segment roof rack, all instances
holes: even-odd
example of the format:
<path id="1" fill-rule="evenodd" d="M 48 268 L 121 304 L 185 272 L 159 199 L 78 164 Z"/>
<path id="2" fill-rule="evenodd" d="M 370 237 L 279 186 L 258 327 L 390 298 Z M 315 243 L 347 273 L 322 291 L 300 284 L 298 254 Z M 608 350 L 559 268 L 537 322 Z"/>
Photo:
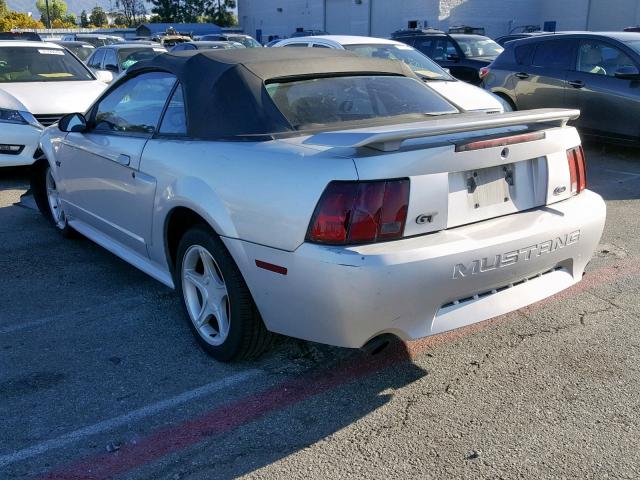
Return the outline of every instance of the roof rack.
<path id="1" fill-rule="evenodd" d="M 449 28 L 448 33 L 461 34 L 468 34 L 485 35 L 485 27 L 475 27 L 464 25 L 456 25 L 458 26 L 453 26 Z"/>
<path id="2" fill-rule="evenodd" d="M 444 34 L 445 32 L 441 30 L 432 28 L 417 28 L 413 29 L 401 29 L 397 30 L 392 33 L 392 37 L 397 37 L 413 35 L 418 34 L 432 34 L 437 33 Z"/>

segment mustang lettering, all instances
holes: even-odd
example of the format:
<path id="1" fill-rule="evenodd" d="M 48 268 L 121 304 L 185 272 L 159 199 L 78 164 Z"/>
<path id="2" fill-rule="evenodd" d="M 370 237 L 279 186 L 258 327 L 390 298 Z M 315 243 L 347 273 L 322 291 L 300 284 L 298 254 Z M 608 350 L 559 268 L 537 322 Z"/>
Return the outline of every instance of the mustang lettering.
<path id="1" fill-rule="evenodd" d="M 457 279 L 513 265 L 522 260 L 526 261 L 530 260 L 533 256 L 538 257 L 555 251 L 578 242 L 580 237 L 580 230 L 577 230 L 563 236 L 556 237 L 554 240 L 549 240 L 517 250 L 512 251 L 490 257 L 474 260 L 467 265 L 459 263 L 454 266 L 453 279 Z"/>

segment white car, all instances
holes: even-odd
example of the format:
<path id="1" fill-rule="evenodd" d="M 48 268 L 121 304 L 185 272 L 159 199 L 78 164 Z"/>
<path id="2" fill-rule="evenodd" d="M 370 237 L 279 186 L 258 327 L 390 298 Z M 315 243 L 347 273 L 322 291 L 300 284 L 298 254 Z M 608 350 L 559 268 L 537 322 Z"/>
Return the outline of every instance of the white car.
<path id="1" fill-rule="evenodd" d="M 495 112 L 512 111 L 511 106 L 503 99 L 480 88 L 459 80 L 452 76 L 431 59 L 409 45 L 397 41 L 370 37 L 338 35 L 323 35 L 284 39 L 277 43 L 272 47 L 297 47 L 330 48 L 350 51 L 360 56 L 390 59 L 403 61 L 432 88 L 463 111 L 478 111 Z"/>
<path id="2" fill-rule="evenodd" d="M 70 114 L 44 132 L 32 189 L 41 212 L 65 235 L 78 231 L 179 293 L 191 328 L 205 350 L 221 361 L 258 354 L 268 344 L 269 331 L 333 345 L 359 347 L 385 333 L 411 340 L 477 322 L 530 304 L 579 282 L 603 232 L 606 207 L 601 197 L 586 189 L 584 157 L 576 129 L 565 124 L 579 112 L 553 109 L 490 114 L 462 112 L 423 83 L 404 63 L 363 57 L 335 50 L 268 48 L 169 53 L 130 67 L 86 114 Z"/>
<path id="3" fill-rule="evenodd" d="M 0 167 L 28 165 L 34 163 L 34 154 L 38 146 L 38 141 L 43 128 L 56 122 L 64 115 L 71 112 L 85 111 L 106 87 L 85 65 L 63 47 L 52 43 L 28 41 L 0 41 Z"/>

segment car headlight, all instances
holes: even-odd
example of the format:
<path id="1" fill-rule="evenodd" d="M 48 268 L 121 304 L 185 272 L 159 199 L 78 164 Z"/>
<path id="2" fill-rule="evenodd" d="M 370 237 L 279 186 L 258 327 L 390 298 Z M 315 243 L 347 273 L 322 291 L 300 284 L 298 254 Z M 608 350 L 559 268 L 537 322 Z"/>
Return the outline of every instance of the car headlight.
<path id="1" fill-rule="evenodd" d="M 29 124 L 37 128 L 43 128 L 36 119 L 30 112 L 24 111 L 5 109 L 0 108 L 0 123 L 25 124 Z"/>

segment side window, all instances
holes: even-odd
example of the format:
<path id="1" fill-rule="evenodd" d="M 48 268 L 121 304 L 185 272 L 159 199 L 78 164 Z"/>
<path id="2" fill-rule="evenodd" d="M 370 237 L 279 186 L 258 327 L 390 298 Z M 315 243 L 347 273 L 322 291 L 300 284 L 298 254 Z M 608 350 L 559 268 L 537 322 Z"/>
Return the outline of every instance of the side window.
<path id="1" fill-rule="evenodd" d="M 448 40 L 446 46 L 446 55 L 458 55 L 458 52 L 455 46 L 454 42 L 453 42 L 450 40 Z"/>
<path id="2" fill-rule="evenodd" d="M 307 47 L 308 45 L 308 43 L 304 42 L 306 43 L 290 43 L 283 46 L 285 47 Z"/>
<path id="3" fill-rule="evenodd" d="M 573 61 L 572 56 L 572 46 L 571 42 L 558 40 L 554 41 L 545 41 L 538 43 L 533 58 L 532 65 L 534 66 L 558 69 L 571 69 Z"/>
<path id="4" fill-rule="evenodd" d="M 434 42 L 434 38 L 417 38 L 414 43 L 413 47 L 426 55 L 431 57 L 432 53 L 432 49 Z"/>
<path id="5" fill-rule="evenodd" d="M 536 49 L 536 43 L 530 43 L 521 46 L 515 47 L 514 51 L 516 63 L 517 65 L 528 66 L 532 64 L 533 58 L 534 53 Z"/>
<path id="6" fill-rule="evenodd" d="M 580 45 L 578 55 L 577 70 L 583 72 L 611 76 L 615 76 L 616 71 L 625 68 L 636 68 L 635 64 L 626 54 L 616 47 L 601 42 L 587 41 L 583 41 Z"/>
<path id="7" fill-rule="evenodd" d="M 104 69 L 116 72 L 118 71 L 118 63 L 116 53 L 113 49 L 110 48 L 105 50 Z"/>
<path id="8" fill-rule="evenodd" d="M 314 43 L 312 46 L 312 47 L 317 48 L 332 48 L 326 45 Z"/>
<path id="9" fill-rule="evenodd" d="M 187 135 L 187 128 L 186 115 L 182 87 L 179 83 L 169 103 L 161 123 L 159 131 L 160 134 L 171 135 L 179 135 L 183 136 Z"/>
<path id="10" fill-rule="evenodd" d="M 168 97 L 176 81 L 173 75 L 162 72 L 151 72 L 136 76 L 121 84 L 102 99 L 94 110 L 93 121 L 93 130 L 97 132 L 108 133 L 116 132 L 120 133 L 141 134 L 149 135 L 154 133 Z"/>
<path id="11" fill-rule="evenodd" d="M 452 42 L 445 38 L 439 38 L 432 43 L 433 49 L 430 56 L 434 60 L 438 61 L 442 61 L 447 60 L 447 55 L 452 54 L 457 54 L 455 47 Z"/>
<path id="12" fill-rule="evenodd" d="M 101 67 L 102 60 L 104 57 L 104 49 L 98 49 L 93 55 L 89 61 L 87 65 L 93 68 L 100 69 Z"/>

